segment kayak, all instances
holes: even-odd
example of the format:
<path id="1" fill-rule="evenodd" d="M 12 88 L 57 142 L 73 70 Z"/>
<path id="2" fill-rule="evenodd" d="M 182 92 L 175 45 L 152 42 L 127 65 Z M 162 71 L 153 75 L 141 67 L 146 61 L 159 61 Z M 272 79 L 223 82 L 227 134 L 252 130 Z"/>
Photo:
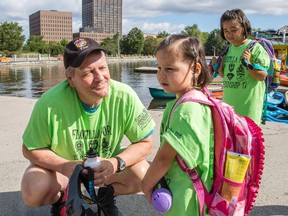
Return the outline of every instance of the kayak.
<path id="1" fill-rule="evenodd" d="M 149 91 L 151 96 L 155 99 L 175 99 L 177 95 L 169 93 L 165 92 L 162 88 L 157 88 L 149 87 Z M 210 84 L 207 87 L 211 94 L 211 97 L 219 99 L 222 99 L 223 92 L 223 88 L 222 84 L 214 83 Z"/>
<path id="2" fill-rule="evenodd" d="M 267 97 L 267 101 L 269 104 L 278 105 L 283 103 L 284 99 L 284 94 L 280 92 L 276 91 L 274 92 L 272 92 L 268 93 Z"/>
<path id="3" fill-rule="evenodd" d="M 288 86 L 288 74 L 283 74 L 285 75 L 281 75 L 279 76 L 280 84 L 280 85 L 284 86 Z"/>
<path id="4" fill-rule="evenodd" d="M 151 96 L 155 99 L 174 99 L 176 98 L 176 94 L 171 94 L 166 92 L 162 89 L 158 88 L 155 88 L 149 87 L 149 91 Z"/>
<path id="5" fill-rule="evenodd" d="M 281 108 L 277 106 L 270 104 L 268 104 L 267 107 L 267 121 L 277 122 L 282 123 L 288 124 L 288 111 Z"/>

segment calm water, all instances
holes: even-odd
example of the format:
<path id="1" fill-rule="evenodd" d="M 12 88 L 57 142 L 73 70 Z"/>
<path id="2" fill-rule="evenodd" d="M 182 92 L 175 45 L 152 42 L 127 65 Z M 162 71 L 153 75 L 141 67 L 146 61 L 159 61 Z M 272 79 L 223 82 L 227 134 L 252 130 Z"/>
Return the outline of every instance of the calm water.
<path id="1" fill-rule="evenodd" d="M 65 79 L 64 71 L 64 67 L 62 63 L 57 64 L 35 65 L 31 66 L 25 65 L 18 66 L 0 67 L 0 95 L 13 96 L 17 97 L 38 98 L 46 91 Z M 156 108 L 161 108 L 168 101 L 161 101 L 151 100 L 153 99 L 150 95 L 148 87 L 159 87 L 155 74 L 136 73 L 132 70 L 137 67 L 146 66 L 155 66 L 156 64 L 155 60 L 148 61 L 120 62 L 113 62 L 109 63 L 111 78 L 129 85 L 136 91 L 144 105 L 149 109 Z"/>

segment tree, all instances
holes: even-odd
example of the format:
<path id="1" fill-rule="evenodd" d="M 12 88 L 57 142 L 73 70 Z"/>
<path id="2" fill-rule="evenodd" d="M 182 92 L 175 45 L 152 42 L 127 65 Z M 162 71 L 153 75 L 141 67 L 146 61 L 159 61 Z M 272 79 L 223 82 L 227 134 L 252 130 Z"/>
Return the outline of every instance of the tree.
<path id="1" fill-rule="evenodd" d="M 158 42 L 157 38 L 155 38 L 151 36 L 147 36 L 144 41 L 144 45 L 143 52 L 144 55 L 154 55 L 155 50 L 159 43 Z"/>
<path id="2" fill-rule="evenodd" d="M 118 44 L 120 42 L 118 42 L 120 35 L 119 37 L 119 33 L 117 33 L 112 37 L 114 38 L 108 38 L 104 39 L 101 43 L 101 47 L 102 47 L 106 50 L 108 55 L 114 55 L 114 56 L 118 54 L 119 49 Z"/>
<path id="3" fill-rule="evenodd" d="M 51 55 L 52 56 L 56 56 L 60 54 L 62 55 L 64 52 L 64 48 L 61 44 L 60 42 L 50 42 L 49 45 L 49 52 Z"/>
<path id="4" fill-rule="evenodd" d="M 196 24 L 191 25 L 193 26 L 186 26 L 182 32 L 180 33 L 185 34 L 187 34 L 188 35 L 197 37 L 203 44 L 207 41 L 207 33 L 202 33 L 198 27 L 198 25 Z"/>
<path id="5" fill-rule="evenodd" d="M 64 39 L 63 38 L 60 42 L 61 46 L 63 46 L 65 48 L 69 42 L 68 40 Z"/>
<path id="6" fill-rule="evenodd" d="M 158 32 L 157 37 L 158 38 L 165 38 L 171 34 L 165 31 L 160 31 L 162 32 Z"/>
<path id="7" fill-rule="evenodd" d="M 23 33 L 23 31 L 22 26 L 19 26 L 17 22 L 13 23 L 14 22 L 8 23 L 9 22 L 5 22 L 0 25 L 0 50 L 2 51 L 6 50 L 10 52 L 12 52 L 19 51 L 22 47 L 25 40 L 25 36 L 21 34 Z"/>
<path id="8" fill-rule="evenodd" d="M 127 36 L 123 38 L 121 45 L 121 49 L 124 54 L 136 54 L 140 55 L 142 53 L 144 46 L 144 35 L 142 31 L 139 28 L 135 27 L 128 33 L 128 35 Z"/>
<path id="9" fill-rule="evenodd" d="M 227 42 L 222 39 L 220 33 L 220 29 L 214 29 L 213 31 L 209 33 L 206 43 L 204 44 L 206 55 L 211 56 L 215 55 L 214 54 L 214 52 L 216 56 L 220 54 L 223 49 L 224 49 L 227 44 Z"/>
<path id="10" fill-rule="evenodd" d="M 49 47 L 47 43 L 43 40 L 43 36 L 31 35 L 27 41 L 25 46 L 23 48 L 24 51 L 29 52 L 37 52 L 42 54 L 45 53 L 49 53 Z"/>

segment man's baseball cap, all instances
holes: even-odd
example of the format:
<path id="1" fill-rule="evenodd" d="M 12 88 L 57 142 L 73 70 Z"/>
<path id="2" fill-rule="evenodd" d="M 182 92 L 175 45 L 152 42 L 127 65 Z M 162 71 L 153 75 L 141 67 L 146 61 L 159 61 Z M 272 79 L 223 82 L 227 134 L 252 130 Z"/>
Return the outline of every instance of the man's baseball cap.
<path id="1" fill-rule="evenodd" d="M 80 37 L 81 38 L 76 38 L 71 41 L 67 45 L 64 52 L 64 65 L 66 70 L 69 66 L 74 67 L 76 67 L 75 68 L 80 66 L 84 60 L 91 52 L 99 50 L 106 52 L 106 50 L 100 47 L 100 46 L 97 42 L 92 39 L 88 38 L 84 38 Z"/>

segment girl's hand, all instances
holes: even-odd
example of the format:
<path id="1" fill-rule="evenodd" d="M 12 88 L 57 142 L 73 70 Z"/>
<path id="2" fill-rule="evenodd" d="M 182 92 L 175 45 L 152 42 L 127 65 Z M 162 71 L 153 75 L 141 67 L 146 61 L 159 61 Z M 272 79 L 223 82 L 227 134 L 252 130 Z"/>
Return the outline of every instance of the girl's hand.
<path id="1" fill-rule="evenodd" d="M 249 49 L 247 49 L 243 52 L 242 57 L 242 58 L 246 59 L 248 63 L 250 63 L 251 53 Z"/>

